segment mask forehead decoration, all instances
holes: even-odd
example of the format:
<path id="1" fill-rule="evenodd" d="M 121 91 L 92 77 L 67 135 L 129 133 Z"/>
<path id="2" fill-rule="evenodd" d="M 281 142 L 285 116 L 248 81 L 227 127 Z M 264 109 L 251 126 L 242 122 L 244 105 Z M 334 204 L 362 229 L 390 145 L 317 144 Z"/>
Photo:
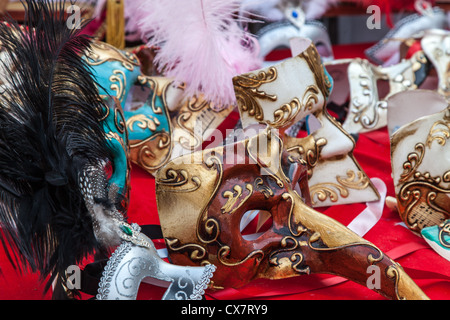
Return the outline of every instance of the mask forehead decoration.
<path id="1" fill-rule="evenodd" d="M 393 106 L 393 110 L 399 109 L 404 111 L 412 106 L 420 106 L 420 102 L 426 101 L 428 107 L 422 113 L 420 117 L 400 125 L 398 130 L 394 131 L 391 137 L 391 152 L 393 176 L 398 208 L 399 213 L 401 218 L 410 230 L 419 235 L 424 228 L 440 224 L 450 217 L 450 173 L 449 169 L 450 153 L 449 141 L 450 131 L 450 110 L 447 102 L 439 93 L 419 90 L 408 95 L 400 94 L 392 97 L 388 103 Z"/>
<path id="2" fill-rule="evenodd" d="M 379 194 L 353 155 L 355 144 L 354 140 L 328 112 L 326 107 L 327 101 L 333 86 L 332 80 L 322 65 L 320 57 L 314 45 L 306 39 L 297 43 L 299 54 L 276 65 L 250 73 L 234 77 L 235 90 L 243 128 L 259 123 L 266 123 L 272 128 L 280 130 L 283 134 L 283 142 L 286 149 L 291 156 L 302 159 L 308 166 L 308 176 L 312 203 L 314 207 L 378 200 Z M 290 135 L 289 130 L 306 121 L 309 130 L 308 137 L 300 138 Z"/>
<path id="3" fill-rule="evenodd" d="M 427 298 L 404 272 L 401 267 L 390 259 L 373 245 L 334 220 L 317 212 L 307 205 L 308 200 L 304 196 L 308 191 L 306 168 L 284 150 L 282 141 L 274 130 L 266 128 L 253 134 L 247 129 L 248 137 L 233 144 L 197 152 L 173 160 L 156 174 L 156 189 L 158 209 L 162 229 L 171 262 L 186 265 L 203 265 L 213 263 L 217 268 L 212 279 L 212 288 L 240 287 L 257 278 L 278 279 L 312 273 L 330 273 L 343 276 L 364 284 L 368 265 L 375 264 L 380 267 L 383 277 L 380 293 L 391 298 Z M 245 238 L 240 232 L 240 220 L 250 210 L 263 210 L 272 216 L 272 227 L 254 239 Z"/>
<path id="4" fill-rule="evenodd" d="M 365 59 L 346 59 L 333 61 L 325 64 L 328 71 L 335 81 L 335 89 L 330 97 L 330 102 L 333 102 L 341 108 L 346 104 L 348 98 L 348 110 L 342 120 L 344 129 L 351 134 L 355 134 L 367 132 L 379 129 L 387 125 L 387 104 L 386 100 L 395 93 L 417 89 L 424 81 L 428 73 L 429 67 L 429 62 L 423 51 L 418 51 L 409 59 L 403 60 L 397 64 L 387 67 L 378 66 L 374 65 Z M 339 115 L 344 110 L 336 110 Z"/>
<path id="5" fill-rule="evenodd" d="M 105 43 L 95 42 L 92 51 L 86 55 L 86 61 L 94 69 L 94 73 L 100 85 L 100 93 L 114 96 L 119 100 L 124 110 L 125 123 L 128 131 L 130 148 L 129 155 L 130 160 L 152 174 L 153 174 L 172 158 L 201 148 L 201 142 L 208 139 L 213 129 L 217 128 L 224 119 L 231 113 L 233 105 L 215 108 L 214 104 L 205 100 L 201 94 L 191 97 L 185 97 L 183 84 L 178 84 L 169 78 L 157 76 L 147 76 L 142 73 L 140 62 L 135 54 L 119 50 Z"/>

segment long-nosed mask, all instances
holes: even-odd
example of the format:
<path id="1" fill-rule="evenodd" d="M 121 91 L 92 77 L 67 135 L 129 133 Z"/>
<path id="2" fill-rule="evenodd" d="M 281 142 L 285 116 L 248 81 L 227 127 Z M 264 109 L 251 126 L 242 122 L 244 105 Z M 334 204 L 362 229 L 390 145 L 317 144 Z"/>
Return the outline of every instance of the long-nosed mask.
<path id="1" fill-rule="evenodd" d="M 193 153 L 173 160 L 156 174 L 156 193 L 160 221 L 171 263 L 202 266 L 212 263 L 217 267 L 212 279 L 213 288 L 240 287 L 257 278 L 278 279 L 312 273 L 330 273 L 345 277 L 362 284 L 366 284 L 368 267 L 374 265 L 380 268 L 381 282 L 379 292 L 389 298 L 421 299 L 426 297 L 397 263 L 393 261 L 371 243 L 363 239 L 336 221 L 312 209 L 308 204 L 307 168 L 283 149 L 283 143 L 275 131 L 268 128 L 252 132 L 249 127 L 245 132 L 246 137 L 232 144 Z M 244 236 L 240 229 L 241 220 L 249 211 L 260 210 L 271 216 L 273 225 L 256 238 Z"/>
<path id="2" fill-rule="evenodd" d="M 323 68 L 320 57 L 314 45 L 306 38 L 293 43 L 293 47 L 299 54 L 276 65 L 249 73 L 236 76 L 233 80 L 243 128 L 259 123 L 265 123 L 283 133 L 283 144 L 291 156 L 303 159 L 308 164 L 308 176 L 312 203 L 315 207 L 349 203 L 374 201 L 379 199 L 379 194 L 353 155 L 355 141 L 328 112 L 326 107 L 327 99 L 333 87 L 332 80 Z M 298 138 L 288 131 L 303 122 L 307 122 L 308 136 L 302 138 Z"/>
<path id="3" fill-rule="evenodd" d="M 108 44 L 98 41 L 93 43 L 92 50 L 86 53 L 85 60 L 92 67 L 94 75 L 100 86 L 100 94 L 113 96 L 118 99 L 123 110 L 125 125 L 128 131 L 130 149 L 129 160 L 153 174 L 173 157 L 200 149 L 202 141 L 207 140 L 211 130 L 217 127 L 229 114 L 234 106 L 216 106 L 212 103 L 206 101 L 201 94 L 191 97 L 186 97 L 183 88 L 183 84 L 178 84 L 169 78 L 158 76 L 148 76 L 143 74 L 141 63 L 136 55 L 116 48 Z"/>

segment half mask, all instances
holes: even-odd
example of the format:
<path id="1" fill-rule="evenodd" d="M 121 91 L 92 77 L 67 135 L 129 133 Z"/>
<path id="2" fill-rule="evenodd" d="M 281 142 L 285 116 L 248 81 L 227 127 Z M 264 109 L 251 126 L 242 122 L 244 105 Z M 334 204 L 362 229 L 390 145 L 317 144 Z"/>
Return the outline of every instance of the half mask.
<path id="1" fill-rule="evenodd" d="M 243 129 L 259 123 L 266 123 L 272 128 L 282 131 L 283 145 L 291 156 L 302 159 L 308 165 L 308 174 L 311 204 L 316 207 L 338 204 L 374 201 L 379 199 L 378 192 L 356 160 L 353 155 L 355 141 L 328 112 L 326 107 L 327 101 L 333 86 L 333 81 L 322 65 L 321 59 L 314 45 L 309 39 L 294 40 L 293 47 L 299 54 L 276 65 L 238 76 L 233 79 Z M 306 137 L 298 138 L 289 131 L 299 124 L 305 123 L 308 130 Z"/>
<path id="2" fill-rule="evenodd" d="M 242 286 L 257 278 L 278 279 L 312 273 L 329 273 L 342 276 L 362 284 L 366 283 L 368 266 L 375 265 L 380 267 L 381 281 L 380 294 L 392 299 L 427 299 L 423 293 L 406 274 L 401 267 L 373 245 L 334 220 L 312 209 L 308 204 L 307 168 L 283 149 L 283 142 L 275 132 L 267 127 L 255 132 L 253 127 L 244 131 L 244 137 L 234 144 L 204 150 L 180 157 L 170 162 L 156 174 L 156 192 L 159 217 L 170 260 L 174 264 L 199 266 L 213 264 L 218 268 L 211 280 L 212 288 L 217 289 Z M 256 237 L 250 238 L 243 235 L 240 228 L 241 220 L 249 211 L 264 210 L 272 219 L 272 226 Z"/>

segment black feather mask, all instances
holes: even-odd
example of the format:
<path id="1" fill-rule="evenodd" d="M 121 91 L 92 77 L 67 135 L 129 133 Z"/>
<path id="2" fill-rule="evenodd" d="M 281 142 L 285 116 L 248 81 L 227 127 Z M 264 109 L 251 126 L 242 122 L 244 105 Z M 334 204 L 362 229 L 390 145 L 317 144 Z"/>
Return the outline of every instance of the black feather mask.
<path id="1" fill-rule="evenodd" d="M 24 25 L 20 26 L 14 21 L 0 25 L 0 43 L 2 48 L 0 66 L 1 80 L 0 115 L 0 223 L 8 243 L 20 264 L 40 272 L 44 278 L 50 275 L 49 284 L 56 275 L 63 276 L 67 267 L 78 263 L 103 245 L 95 233 L 95 222 L 88 208 L 79 178 L 87 168 L 98 168 L 112 160 L 100 120 L 105 106 L 98 94 L 98 88 L 89 68 L 80 55 L 90 48 L 91 38 L 80 34 L 81 29 L 72 29 L 66 25 L 64 3 L 56 3 L 49 0 L 25 0 L 26 13 Z M 98 199 L 104 208 L 105 199 Z"/>

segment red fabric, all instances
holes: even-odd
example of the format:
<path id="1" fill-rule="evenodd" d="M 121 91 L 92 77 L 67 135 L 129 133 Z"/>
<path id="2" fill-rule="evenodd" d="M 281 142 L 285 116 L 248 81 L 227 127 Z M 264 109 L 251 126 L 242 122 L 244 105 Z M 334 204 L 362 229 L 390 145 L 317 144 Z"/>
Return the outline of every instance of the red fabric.
<path id="1" fill-rule="evenodd" d="M 400 224 L 401 221 L 397 213 L 392 211 L 385 206 L 381 220 L 364 236 L 401 265 L 422 290 L 432 299 L 450 299 L 450 270 L 448 262 L 427 246 L 424 240 L 413 234 Z M 384 298 L 365 287 L 335 276 L 325 275 L 307 275 L 283 280 L 256 280 L 241 289 L 228 289 L 217 292 L 207 292 L 205 296 L 207 300 L 218 299 L 262 299 L 341 300 L 345 299 L 352 300 L 383 300 Z M 357 160 L 370 178 L 379 178 L 385 182 L 388 196 L 394 196 L 393 182 L 391 177 L 389 137 L 385 127 L 376 131 L 359 135 L 354 154 Z M 131 186 L 129 214 L 130 221 L 142 224 L 159 224 L 155 195 L 155 182 L 153 177 L 140 168 L 133 166 L 131 174 Z M 0 248 L 0 266 L 3 272 L 0 278 L 0 299 L 49 299 L 52 293 L 42 294 L 42 286 L 36 274 L 21 275 L 15 272 L 8 262 L 2 248 Z M 333 206 L 318 210 L 346 225 L 350 222 L 365 208 L 365 204 L 358 204 Z M 166 289 L 143 284 L 137 299 L 160 299 Z M 363 56 L 364 46 L 341 46 L 335 51 L 336 58 Z M 222 129 L 233 128 L 238 118 L 237 113 L 233 113 L 221 127 Z M 163 243 L 157 242 L 157 247 L 161 247 Z"/>

